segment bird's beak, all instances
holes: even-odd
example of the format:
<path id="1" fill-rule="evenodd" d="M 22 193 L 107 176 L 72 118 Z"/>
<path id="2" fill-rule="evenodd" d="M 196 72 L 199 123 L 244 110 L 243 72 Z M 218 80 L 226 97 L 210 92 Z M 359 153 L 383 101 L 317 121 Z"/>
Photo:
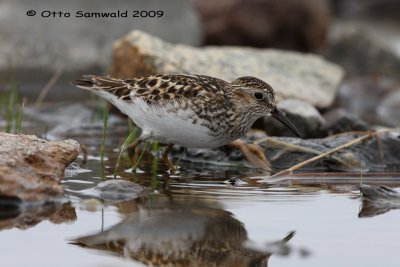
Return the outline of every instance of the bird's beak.
<path id="1" fill-rule="evenodd" d="M 291 130 L 297 137 L 301 137 L 301 135 L 299 131 L 294 125 L 293 123 L 289 121 L 283 113 L 276 107 L 275 108 L 271 113 L 271 116 L 276 119 L 278 120 Z"/>

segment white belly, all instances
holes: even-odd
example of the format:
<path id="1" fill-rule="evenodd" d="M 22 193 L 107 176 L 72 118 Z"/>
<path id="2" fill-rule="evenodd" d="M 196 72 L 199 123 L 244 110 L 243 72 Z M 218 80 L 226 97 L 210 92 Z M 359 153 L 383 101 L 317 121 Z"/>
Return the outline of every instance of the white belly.
<path id="1" fill-rule="evenodd" d="M 162 106 L 154 108 L 150 107 L 143 101 L 138 99 L 131 103 L 122 102 L 114 97 L 111 100 L 109 95 L 107 99 L 133 120 L 137 126 L 141 128 L 143 132 L 151 133 L 151 139 L 159 141 L 163 143 L 169 143 L 181 145 L 185 147 L 208 148 L 212 148 L 221 146 L 225 144 L 223 140 L 211 136 L 207 127 L 201 125 L 201 121 L 197 118 L 197 124 L 192 123 L 195 114 L 191 109 L 179 110 L 177 113 L 169 111 L 171 106 L 167 107 Z"/>

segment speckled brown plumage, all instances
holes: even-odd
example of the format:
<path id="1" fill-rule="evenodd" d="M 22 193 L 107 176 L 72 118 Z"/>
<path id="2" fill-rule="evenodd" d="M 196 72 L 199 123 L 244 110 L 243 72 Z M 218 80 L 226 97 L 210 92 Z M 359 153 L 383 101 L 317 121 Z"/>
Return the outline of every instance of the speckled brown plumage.
<path id="1" fill-rule="evenodd" d="M 190 147 L 203 147 L 208 148 L 220 146 L 230 142 L 244 135 L 249 129 L 255 120 L 276 110 L 276 104 L 272 87 L 263 81 L 253 77 L 242 77 L 230 82 L 204 75 L 180 75 L 155 75 L 143 78 L 125 79 L 118 79 L 89 75 L 72 83 L 78 87 L 92 91 L 105 98 L 129 116 L 143 131 L 146 138 L 150 138 L 166 143 L 175 143 Z"/>

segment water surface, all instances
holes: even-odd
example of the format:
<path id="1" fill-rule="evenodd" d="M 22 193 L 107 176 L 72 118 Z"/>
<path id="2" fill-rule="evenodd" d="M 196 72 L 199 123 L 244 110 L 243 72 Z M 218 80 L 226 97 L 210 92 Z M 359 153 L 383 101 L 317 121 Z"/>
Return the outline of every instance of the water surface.
<path id="1" fill-rule="evenodd" d="M 112 177 L 120 143 L 126 134 L 126 126 L 117 119 L 108 133 L 106 158 L 102 166 L 99 156 L 101 125 L 66 131 L 64 138 L 73 138 L 87 145 L 89 156 L 86 164 L 82 165 L 82 157 L 76 162 L 88 172 L 68 172 L 63 184 L 66 190 L 64 204 L 50 207 L 46 210 L 31 207 L 15 219 L 6 218 L 0 221 L 0 253 L 2 266 L 140 266 L 151 263 L 180 266 L 197 264 L 203 266 L 293 266 L 399 266 L 400 211 L 392 208 L 376 210 L 363 206 L 358 187 L 361 183 L 374 184 L 385 184 L 394 188 L 400 187 L 400 176 L 386 174 L 371 176 L 356 173 L 351 175 L 333 174 L 326 176 L 321 174 L 307 175 L 303 174 L 279 181 L 260 180 L 262 174 L 257 170 L 241 166 L 223 166 L 211 164 L 192 164 L 181 158 L 178 164 L 180 168 L 177 174 L 168 174 L 154 151 L 154 157 L 145 156 L 139 172 L 131 174 L 129 161 L 125 157 L 117 177 L 143 186 L 144 190 L 137 198 L 121 201 L 99 198 L 92 194 L 96 185 Z M 280 241 L 293 231 L 294 236 L 290 240 Z M 51 133 L 63 132 L 61 127 Z"/>

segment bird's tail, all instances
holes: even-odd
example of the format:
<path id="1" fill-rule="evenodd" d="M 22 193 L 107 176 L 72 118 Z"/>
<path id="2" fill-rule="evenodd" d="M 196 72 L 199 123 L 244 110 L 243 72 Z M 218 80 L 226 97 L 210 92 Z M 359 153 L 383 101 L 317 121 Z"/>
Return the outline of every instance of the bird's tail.
<path id="1" fill-rule="evenodd" d="M 84 75 L 79 79 L 72 81 L 71 84 L 83 89 L 93 91 L 110 91 L 118 88 L 122 86 L 123 84 L 123 80 L 100 76 L 92 75 Z"/>
<path id="2" fill-rule="evenodd" d="M 102 97 L 103 97 L 111 101 L 111 99 L 115 97 L 118 99 L 122 98 L 124 100 L 130 100 L 130 95 L 131 89 L 128 83 L 124 80 L 101 76 L 91 75 L 84 75 L 79 79 L 71 82 L 71 84 L 83 89 L 91 91 Z"/>

